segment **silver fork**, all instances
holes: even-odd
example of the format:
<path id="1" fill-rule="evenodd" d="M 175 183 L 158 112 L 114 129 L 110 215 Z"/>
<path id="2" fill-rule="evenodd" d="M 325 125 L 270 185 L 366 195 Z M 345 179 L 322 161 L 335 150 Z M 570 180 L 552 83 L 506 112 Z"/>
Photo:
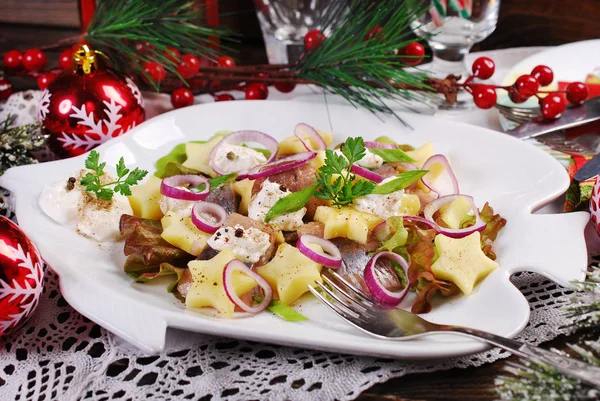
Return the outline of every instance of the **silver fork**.
<path id="1" fill-rule="evenodd" d="M 514 340 L 476 329 L 451 325 L 441 325 L 430 322 L 412 313 L 399 309 L 385 309 L 377 305 L 364 293 L 335 272 L 331 271 L 334 278 L 344 285 L 348 290 L 344 289 L 328 277 L 322 276 L 327 285 L 316 282 L 317 287 L 328 296 L 327 297 L 314 287 L 309 285 L 309 290 L 322 302 L 346 321 L 365 332 L 379 338 L 399 340 L 409 340 L 428 335 L 444 333 L 453 333 L 478 339 L 506 350 L 525 359 L 550 366 L 562 373 L 594 387 L 600 388 L 600 368 L 575 359 Z"/>

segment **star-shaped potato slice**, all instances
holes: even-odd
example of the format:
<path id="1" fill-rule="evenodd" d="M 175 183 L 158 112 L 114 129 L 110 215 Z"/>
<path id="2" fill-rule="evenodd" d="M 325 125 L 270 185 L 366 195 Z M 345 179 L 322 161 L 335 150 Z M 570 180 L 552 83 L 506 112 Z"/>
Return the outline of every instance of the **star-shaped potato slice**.
<path id="1" fill-rule="evenodd" d="M 437 278 L 453 282 L 466 295 L 470 295 L 475 285 L 497 267 L 497 263 L 486 256 L 481 249 L 479 232 L 475 232 L 465 237 L 458 239 L 448 237 L 444 235 L 440 234 L 435 237 L 435 245 L 437 253 L 439 257 L 432 266 L 432 270 Z"/>
<path id="2" fill-rule="evenodd" d="M 212 177 L 216 177 L 217 175 L 210 166 L 210 152 L 223 138 L 226 134 L 217 134 L 205 143 L 193 143 L 191 142 L 186 144 L 186 150 L 187 158 L 183 165 L 185 167 L 197 170 Z"/>
<path id="3" fill-rule="evenodd" d="M 328 239 L 332 238 L 343 237 L 365 244 L 368 239 L 368 233 L 376 227 L 382 220 L 379 216 L 359 211 L 351 207 L 344 207 L 340 208 L 325 206 L 319 206 L 316 211 L 314 220 L 324 224 L 324 238 Z"/>
<path id="4" fill-rule="evenodd" d="M 188 266 L 192 275 L 193 281 L 192 285 L 186 297 L 186 306 L 192 308 L 213 307 L 225 317 L 232 318 L 235 308 L 235 304 L 230 300 L 225 291 L 223 283 L 223 271 L 226 265 L 235 258 L 231 248 L 225 248 L 212 259 L 205 261 L 196 260 L 189 262 Z M 234 271 L 232 276 L 233 280 L 232 285 L 235 292 L 238 296 L 242 296 L 252 290 L 257 284 L 255 280 L 244 274 L 238 271 Z"/>
<path id="5" fill-rule="evenodd" d="M 206 246 L 210 235 L 199 230 L 195 227 L 191 220 L 191 217 L 184 217 L 170 211 L 160 220 L 163 226 L 162 238 L 171 244 L 195 256 L 199 255 Z"/>

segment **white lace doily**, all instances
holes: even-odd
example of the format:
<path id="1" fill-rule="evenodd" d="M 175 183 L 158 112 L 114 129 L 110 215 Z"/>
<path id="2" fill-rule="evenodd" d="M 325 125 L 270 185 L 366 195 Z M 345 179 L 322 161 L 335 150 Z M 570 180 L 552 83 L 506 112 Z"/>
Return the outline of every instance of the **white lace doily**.
<path id="1" fill-rule="evenodd" d="M 41 301 L 32 318 L 19 330 L 0 340 L 4 348 L 0 361 L 0 399 L 25 401 L 44 400 L 204 400 L 351 400 L 372 385 L 406 374 L 446 369 L 478 366 L 509 356 L 506 352 L 495 349 L 476 355 L 439 361 L 412 362 L 344 355 L 222 338 L 170 330 L 166 350 L 158 355 L 145 355 L 73 310 L 60 295 L 55 274 L 49 271 Z M 560 309 L 569 302 L 568 292 L 540 275 L 522 273 L 513 276 L 512 281 L 528 299 L 532 310 L 530 322 L 517 339 L 532 344 L 539 344 L 567 331 L 563 328 L 570 323 Z M 30 102 L 19 94 L 15 102 L 21 123 L 26 122 L 26 107 L 18 106 Z M 8 204 L 8 209 L 0 210 L 0 214 L 13 218 L 10 193 L 0 189 Z M 8 112 L 6 104 L 0 114 Z"/>

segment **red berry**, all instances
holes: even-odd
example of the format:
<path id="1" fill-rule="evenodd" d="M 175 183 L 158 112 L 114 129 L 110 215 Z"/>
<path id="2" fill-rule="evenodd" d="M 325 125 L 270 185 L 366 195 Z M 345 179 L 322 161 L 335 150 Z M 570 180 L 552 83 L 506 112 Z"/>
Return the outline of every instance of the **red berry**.
<path id="1" fill-rule="evenodd" d="M 512 102 L 517 104 L 524 103 L 529 98 L 524 97 L 517 92 L 514 88 L 511 88 L 508 92 L 509 97 Z"/>
<path id="2" fill-rule="evenodd" d="M 472 65 L 472 72 L 475 77 L 485 80 L 491 78 L 495 71 L 495 64 L 491 58 L 485 57 L 478 57 Z"/>
<path id="3" fill-rule="evenodd" d="M 518 94 L 527 99 L 532 96 L 536 94 L 539 88 L 539 83 L 537 79 L 531 75 L 521 75 L 516 81 L 513 86 L 513 87 Z"/>
<path id="4" fill-rule="evenodd" d="M 185 79 L 193 77 L 198 71 L 200 67 L 200 61 L 195 56 L 190 54 L 185 54 L 181 59 L 177 68 L 177 72 Z"/>
<path id="5" fill-rule="evenodd" d="M 144 70 L 146 73 L 154 83 L 160 83 L 165 77 L 166 73 L 163 65 L 157 62 L 153 61 L 149 61 L 144 64 Z"/>
<path id="6" fill-rule="evenodd" d="M 280 92 L 284 93 L 288 93 L 293 91 L 297 85 L 294 83 L 279 82 L 274 84 L 275 88 Z"/>
<path id="7" fill-rule="evenodd" d="M 72 65 L 72 55 L 73 53 L 71 49 L 67 49 L 62 52 L 61 53 L 59 57 L 59 64 L 62 69 L 67 69 L 71 67 Z"/>
<path id="8" fill-rule="evenodd" d="M 171 102 L 174 108 L 180 108 L 184 107 L 191 106 L 194 102 L 193 94 L 191 90 L 187 88 L 178 88 L 171 93 Z"/>
<path id="9" fill-rule="evenodd" d="M 180 59 L 180 51 L 175 48 L 171 47 L 167 47 L 163 52 L 164 55 L 167 59 L 175 64 L 178 64 Z"/>
<path id="10" fill-rule="evenodd" d="M 252 83 L 246 87 L 245 94 L 245 100 L 262 100 L 268 98 L 268 90 L 265 84 L 259 83 Z"/>
<path id="11" fill-rule="evenodd" d="M 229 93 L 225 93 L 223 94 L 219 94 L 214 96 L 214 100 L 215 102 L 228 101 L 232 101 L 236 99 Z"/>
<path id="12" fill-rule="evenodd" d="M 486 85 L 472 85 L 474 102 L 477 107 L 483 109 L 490 109 L 496 104 L 497 100 L 497 95 L 495 90 L 493 87 Z"/>
<path id="13" fill-rule="evenodd" d="M 542 99 L 540 103 L 540 107 L 543 117 L 547 119 L 555 119 L 560 117 L 564 111 L 566 107 L 566 103 L 563 97 L 556 93 L 551 93 Z"/>
<path id="14" fill-rule="evenodd" d="M 578 82 L 571 82 L 566 88 L 566 96 L 568 101 L 573 104 L 578 105 L 583 103 L 587 98 L 589 93 L 588 88 L 584 83 Z"/>
<path id="15" fill-rule="evenodd" d="M 45 53 L 40 50 L 36 48 L 34 48 L 26 51 L 23 56 L 23 64 L 26 69 L 30 71 L 41 71 L 45 66 L 47 60 Z"/>
<path id="16" fill-rule="evenodd" d="M 0 101 L 3 101 L 7 99 L 12 94 L 13 88 L 11 83 L 7 79 L 1 78 L 0 79 Z"/>
<path id="17" fill-rule="evenodd" d="M 228 68 L 235 67 L 236 65 L 235 61 L 232 57 L 226 56 L 222 56 L 218 58 L 217 62 L 220 67 Z"/>
<path id="18" fill-rule="evenodd" d="M 43 74 L 38 76 L 37 79 L 38 86 L 40 90 L 44 90 L 55 77 L 55 75 L 51 73 L 46 73 L 48 74 Z"/>
<path id="19" fill-rule="evenodd" d="M 402 58 L 403 63 L 407 65 L 412 66 L 419 64 L 423 60 L 425 53 L 425 49 L 420 43 L 416 42 L 412 42 L 400 50 L 400 55 L 405 56 L 411 56 L 411 58 Z"/>
<path id="20" fill-rule="evenodd" d="M 304 43 L 306 51 L 312 51 L 316 49 L 325 41 L 326 37 L 319 29 L 314 29 L 307 32 L 304 37 Z"/>
<path id="21" fill-rule="evenodd" d="M 382 37 L 382 33 L 383 27 L 379 25 L 373 27 L 368 33 L 365 38 L 365 41 L 368 41 L 374 38 L 381 39 Z"/>
<path id="22" fill-rule="evenodd" d="M 18 50 L 9 50 L 4 56 L 4 64 L 5 68 L 10 69 L 16 69 L 20 68 L 22 64 L 23 54 Z"/>
<path id="23" fill-rule="evenodd" d="M 541 86 L 546 86 L 551 84 L 553 80 L 554 76 L 553 75 L 553 71 L 548 67 L 544 65 L 538 65 L 532 70 L 531 75 L 536 78 Z"/>

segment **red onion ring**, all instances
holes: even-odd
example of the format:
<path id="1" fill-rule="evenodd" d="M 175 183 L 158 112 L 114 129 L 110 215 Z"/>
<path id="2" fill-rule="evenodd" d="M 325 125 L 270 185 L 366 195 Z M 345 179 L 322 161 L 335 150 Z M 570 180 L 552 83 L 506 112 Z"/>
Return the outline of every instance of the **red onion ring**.
<path id="1" fill-rule="evenodd" d="M 407 261 L 398 254 L 391 252 L 378 252 L 367 264 L 364 273 L 364 281 L 371 294 L 373 300 L 384 306 L 395 307 L 401 302 L 408 292 L 410 286 L 406 286 L 401 290 L 396 292 L 390 291 L 384 287 L 378 279 L 375 270 L 377 260 L 382 257 L 390 259 L 398 263 L 403 269 L 407 276 L 409 265 Z"/>
<path id="2" fill-rule="evenodd" d="M 239 260 L 233 258 L 225 267 L 223 271 L 223 283 L 226 295 L 234 304 L 246 312 L 253 313 L 258 313 L 267 308 L 272 299 L 272 289 L 265 279 L 252 270 L 245 264 Z M 251 306 L 245 303 L 234 291 L 232 275 L 235 270 L 239 271 L 255 280 L 257 282 L 258 286 L 262 288 L 264 293 L 262 302 L 255 306 Z"/>
<path id="3" fill-rule="evenodd" d="M 428 181 L 429 174 L 425 175 L 422 179 L 423 184 L 429 189 L 440 196 L 460 194 L 459 185 L 455 175 L 446 157 L 440 154 L 432 155 L 423 165 L 422 170 L 431 170 L 430 166 L 437 163 L 441 164 L 444 168 L 445 173 L 447 177 L 446 183 L 450 183 L 452 187 L 452 191 L 448 188 L 440 188 L 439 182 L 442 177 L 438 177 L 437 182 L 438 186 Z"/>
<path id="4" fill-rule="evenodd" d="M 270 176 L 280 172 L 288 170 L 299 166 L 311 160 L 317 156 L 317 152 L 303 152 L 260 165 L 256 166 L 250 170 L 248 172 L 245 177 L 251 179 L 251 180 Z"/>
<path id="5" fill-rule="evenodd" d="M 357 165 L 358 164 L 352 164 L 351 169 L 352 172 L 361 177 L 374 182 L 377 183 L 381 183 L 384 179 L 384 177 L 370 170 Z"/>
<path id="6" fill-rule="evenodd" d="M 391 231 L 389 226 L 386 221 L 384 221 L 380 223 L 373 229 L 373 233 L 379 242 L 384 242 L 390 239 L 393 235 Z"/>
<path id="7" fill-rule="evenodd" d="M 239 171 L 223 169 L 219 168 L 214 161 L 219 150 L 224 144 L 238 145 L 249 142 L 256 142 L 262 144 L 266 149 L 270 151 L 270 156 L 267 160 L 268 163 L 275 159 L 279 146 L 278 141 L 274 138 L 262 132 L 249 130 L 245 130 L 232 133 L 224 137 L 211 151 L 209 156 L 210 160 L 209 165 L 218 175 L 223 175 L 235 172 L 238 173 L 237 179 L 242 179 L 247 178 L 246 175 L 247 171 Z"/>
<path id="8" fill-rule="evenodd" d="M 187 175 L 177 175 L 165 178 L 161 181 L 160 193 L 165 196 L 176 199 L 191 201 L 197 201 L 205 199 L 210 194 L 210 185 L 207 179 L 200 175 L 193 175 L 189 174 Z M 204 190 L 200 192 L 192 192 L 178 187 L 187 186 L 197 187 L 201 184 L 205 184 Z"/>
<path id="9" fill-rule="evenodd" d="M 300 141 L 303 145 L 307 151 L 315 151 L 327 149 L 327 145 L 324 140 L 314 128 L 307 124 L 303 123 L 298 123 L 294 130 L 294 134 Z M 307 136 L 317 145 L 317 149 L 312 149 L 307 141 L 302 137 L 303 135 Z"/>
<path id="10" fill-rule="evenodd" d="M 468 200 L 474 213 L 476 220 L 474 225 L 463 229 L 453 229 L 442 227 L 434 223 L 438 232 L 452 238 L 462 238 L 471 234 L 477 231 L 481 231 L 485 229 L 487 225 L 482 219 L 472 197 L 465 195 L 456 194 L 458 195 L 447 195 L 434 200 L 425 207 L 424 212 L 424 217 L 431 222 L 434 222 L 433 215 L 443 207 L 449 204 L 461 196 Z"/>
<path id="11" fill-rule="evenodd" d="M 404 220 L 408 221 L 412 221 L 422 223 L 437 231 L 440 227 L 434 222 L 421 217 L 415 216 L 410 216 L 406 215 L 408 216 L 402 216 Z"/>
<path id="12" fill-rule="evenodd" d="M 367 141 L 365 142 L 364 143 L 366 148 L 391 149 L 397 149 L 398 145 L 373 141 Z"/>
<path id="13" fill-rule="evenodd" d="M 192 211 L 191 220 L 195 227 L 204 232 L 212 234 L 218 230 L 218 229 L 228 217 L 227 213 L 223 207 L 217 204 L 209 202 L 200 201 L 193 206 Z M 207 221 L 206 217 L 202 214 L 209 214 L 210 216 L 215 218 L 215 221 Z"/>
<path id="14" fill-rule="evenodd" d="M 342 262 L 342 256 L 340 251 L 332 242 L 311 234 L 302 234 L 295 245 L 301 253 L 313 261 L 329 268 L 336 269 L 340 267 Z M 323 249 L 323 253 L 313 250 L 308 247 L 309 244 L 317 244 Z"/>

